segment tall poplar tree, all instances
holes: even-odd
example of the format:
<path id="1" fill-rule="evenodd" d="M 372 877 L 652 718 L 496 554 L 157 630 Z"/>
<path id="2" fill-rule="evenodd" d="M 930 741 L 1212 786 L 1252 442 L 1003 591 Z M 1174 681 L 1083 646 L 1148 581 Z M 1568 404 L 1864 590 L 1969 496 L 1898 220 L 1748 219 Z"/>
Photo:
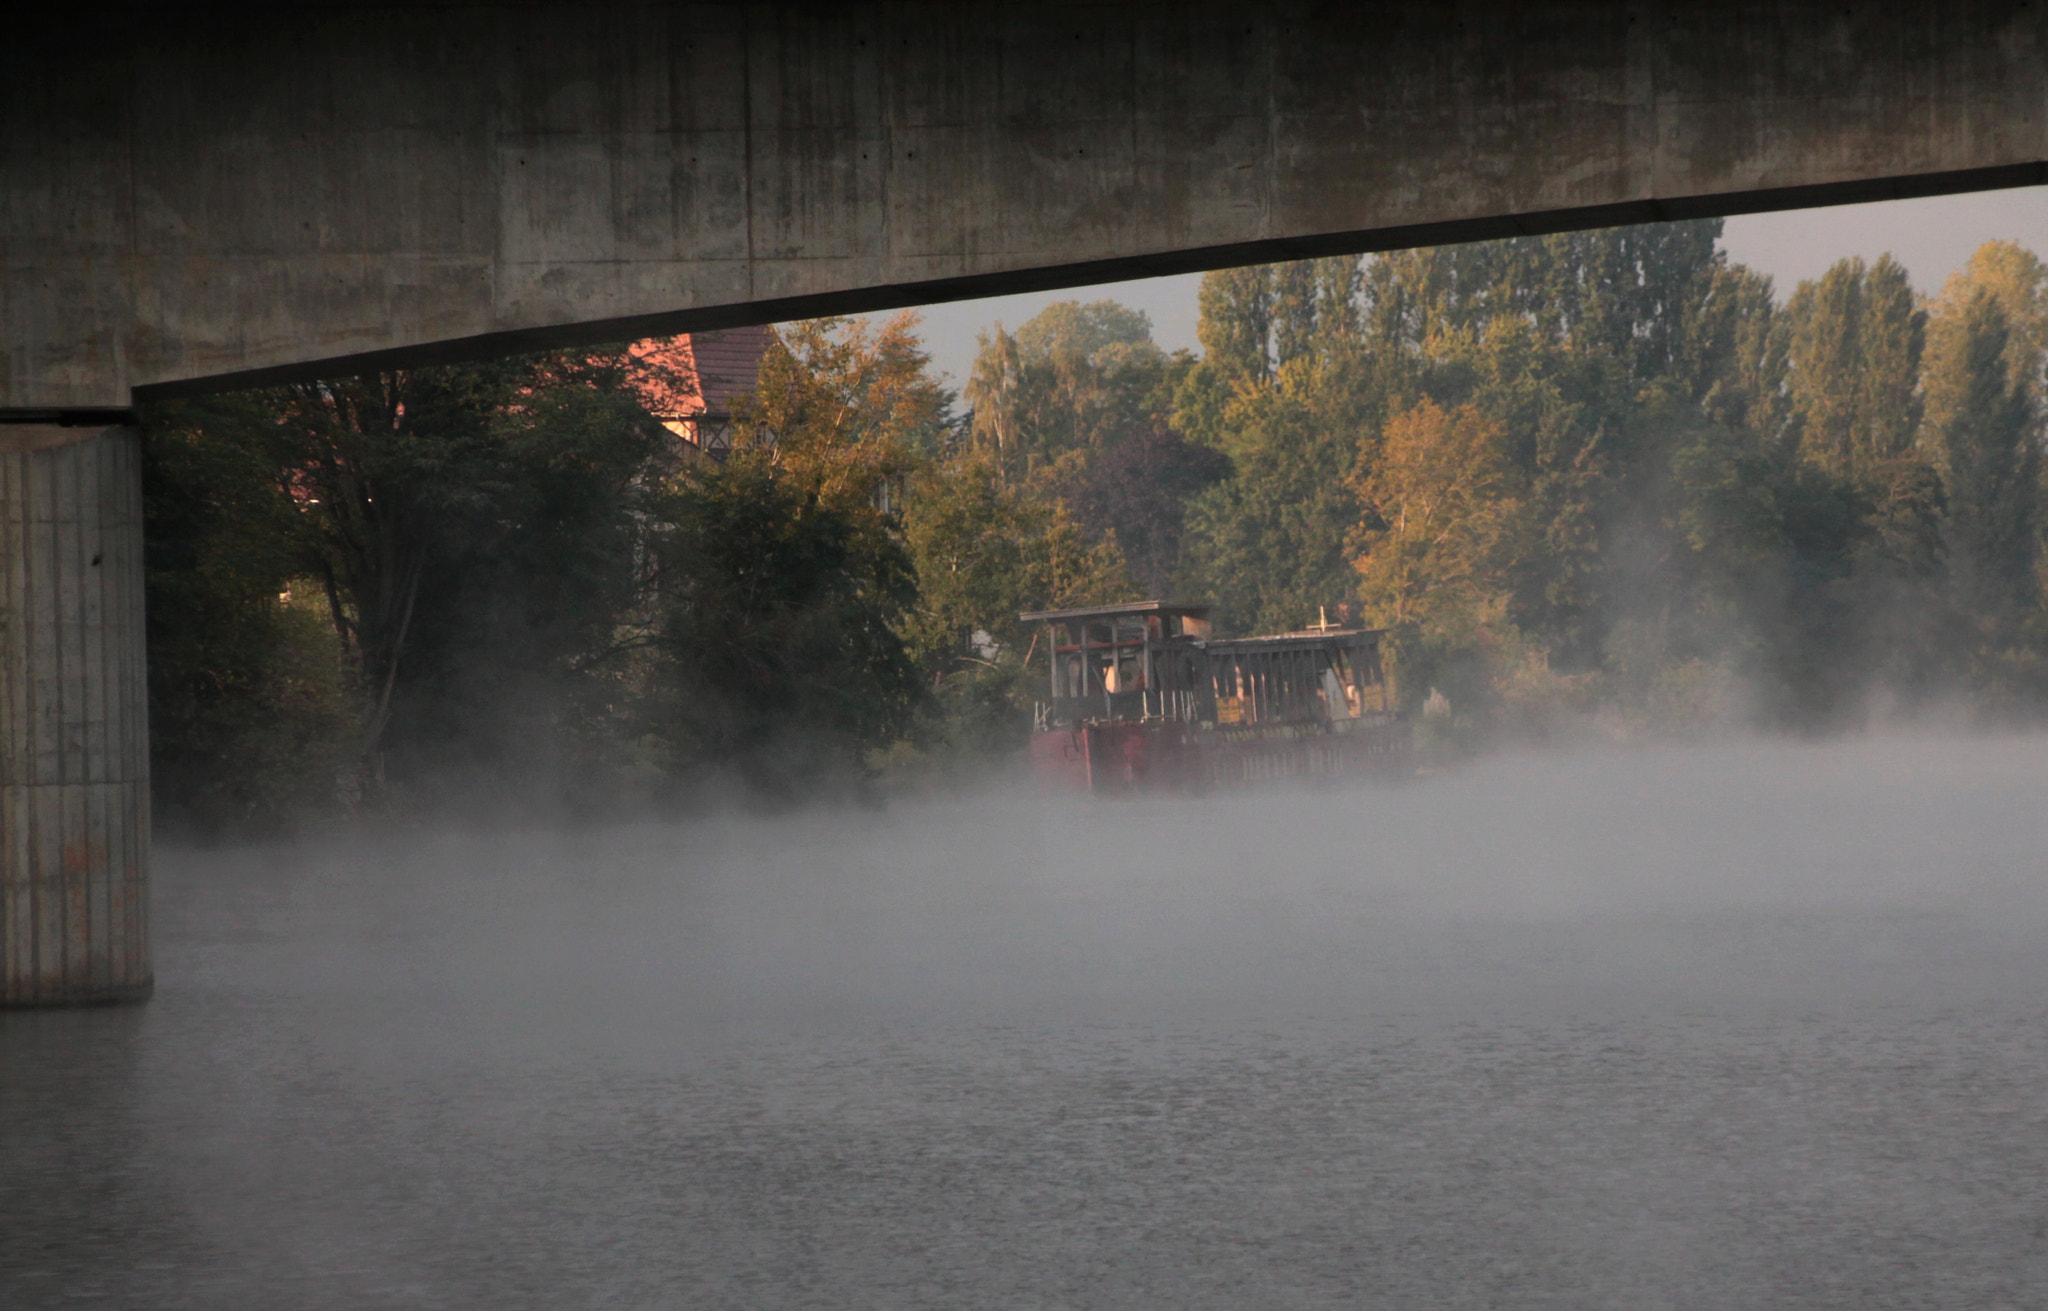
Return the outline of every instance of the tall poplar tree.
<path id="1" fill-rule="evenodd" d="M 1375 441 L 1384 416 L 1384 396 L 1374 377 L 1375 357 L 1359 336 L 1360 270 L 1355 259 L 1333 259 L 1223 271 L 1203 279 L 1199 333 L 1208 353 L 1179 386 L 1173 418 L 1178 429 L 1229 458 L 1229 476 L 1188 502 L 1185 570 L 1180 591 L 1213 601 L 1226 631 L 1280 631 L 1315 622 L 1323 610 L 1339 616 L 1355 605 L 1356 580 L 1348 564 L 1346 538 L 1360 511 L 1350 478 L 1362 443 Z"/>
<path id="2" fill-rule="evenodd" d="M 1934 418 L 1932 438 L 1947 494 L 1946 535 L 1957 600 L 1993 641 L 2008 640 L 2021 615 L 2039 603 L 2039 585 L 2034 573 L 2039 546 L 2041 452 L 2030 388 L 2007 369 L 2007 354 L 2013 334 L 2004 308 L 1991 290 L 1978 286 L 1964 303 L 1946 306 L 1936 354 L 1928 363 L 1927 392 Z"/>
<path id="3" fill-rule="evenodd" d="M 2011 379 L 2030 388 L 2037 398 L 2042 394 L 2044 363 L 2048 363 L 2048 268 L 2034 253 L 2011 241 L 1990 241 L 1980 246 L 1962 268 L 1950 276 L 1935 303 L 1930 329 L 1930 350 L 1934 350 L 1941 335 L 1963 320 L 1957 313 L 1978 289 L 1990 293 L 2008 320 L 2009 336 L 2004 358 Z"/>
<path id="4" fill-rule="evenodd" d="M 1874 477 L 1884 463 L 1912 452 L 1920 421 L 1919 374 L 1926 324 L 1902 265 L 1887 254 L 1868 268 L 1859 257 L 1836 262 L 1817 282 L 1801 283 L 1785 309 L 1790 331 L 1791 399 L 1800 450 L 1807 462 L 1833 475 L 1859 481 Z"/>

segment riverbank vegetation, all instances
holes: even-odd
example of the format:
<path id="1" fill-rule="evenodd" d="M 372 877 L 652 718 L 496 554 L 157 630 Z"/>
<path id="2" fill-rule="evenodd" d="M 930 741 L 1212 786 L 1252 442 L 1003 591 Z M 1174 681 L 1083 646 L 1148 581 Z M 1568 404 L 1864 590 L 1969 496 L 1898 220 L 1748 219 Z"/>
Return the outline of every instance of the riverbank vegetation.
<path id="1" fill-rule="evenodd" d="M 1701 221 L 1225 271 L 1203 281 L 1199 354 L 1160 350 L 1143 315 L 1111 302 L 1057 304 L 1013 332 L 992 328 L 958 397 L 931 374 L 910 316 L 882 325 L 823 320 L 780 328 L 721 461 L 681 445 L 648 406 L 650 358 L 622 349 L 410 370 L 156 406 L 146 413 L 152 706 L 158 803 L 169 821 L 216 833 L 292 827 L 356 813 L 602 814 L 740 795 L 781 801 L 996 768 L 1018 752 L 1044 659 L 1018 610 L 1153 595 L 1214 602 L 1223 632 L 1277 632 L 1328 618 L 1388 628 L 1397 695 L 1442 750 L 1510 739 L 1839 731 L 1888 717 L 2030 720 L 2048 706 L 2041 406 L 2048 274 L 2030 251 L 1994 242 L 1928 296 L 1891 260 L 1846 260 L 1786 296 L 1717 250 L 1718 223 Z"/>

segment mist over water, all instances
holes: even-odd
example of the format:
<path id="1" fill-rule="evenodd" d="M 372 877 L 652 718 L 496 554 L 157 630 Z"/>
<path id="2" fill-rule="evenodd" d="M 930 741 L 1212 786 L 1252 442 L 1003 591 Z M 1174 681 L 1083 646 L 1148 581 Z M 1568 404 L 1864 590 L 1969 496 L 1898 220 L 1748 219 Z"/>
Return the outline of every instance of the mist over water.
<path id="1" fill-rule="evenodd" d="M 573 831 L 431 833 L 312 846 L 158 853 L 159 996 L 145 1009 L 0 1014 L 0 1307 L 1301 1307 L 2048 1306 L 2048 740 L 2013 736 L 1504 757 L 1408 785 L 1099 804 L 1003 798 Z"/>

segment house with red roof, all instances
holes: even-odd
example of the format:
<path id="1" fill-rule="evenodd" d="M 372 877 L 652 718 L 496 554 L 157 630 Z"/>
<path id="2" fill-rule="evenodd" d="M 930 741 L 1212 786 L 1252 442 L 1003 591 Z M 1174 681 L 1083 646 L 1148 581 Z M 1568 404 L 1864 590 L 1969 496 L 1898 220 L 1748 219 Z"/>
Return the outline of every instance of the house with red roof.
<path id="1" fill-rule="evenodd" d="M 641 340 L 628 349 L 630 357 L 641 366 L 634 381 L 643 403 L 683 444 L 715 460 L 724 460 L 731 450 L 734 403 L 753 392 L 758 383 L 762 359 L 773 339 L 772 328 L 760 326 L 691 333 Z"/>

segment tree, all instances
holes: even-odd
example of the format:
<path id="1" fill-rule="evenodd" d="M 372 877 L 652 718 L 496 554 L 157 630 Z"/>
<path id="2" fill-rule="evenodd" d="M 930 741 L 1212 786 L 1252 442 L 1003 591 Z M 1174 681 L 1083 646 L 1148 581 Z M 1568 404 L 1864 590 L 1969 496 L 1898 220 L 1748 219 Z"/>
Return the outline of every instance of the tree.
<path id="1" fill-rule="evenodd" d="M 737 451 L 724 465 L 703 463 L 680 474 L 656 501 L 664 529 L 655 539 L 657 597 L 653 644 L 658 661 L 642 713 L 666 773 L 686 778 L 729 768 L 766 796 L 789 799 L 838 777 L 859 777 L 866 752 L 902 736 L 921 702 L 920 681 L 896 628 L 915 600 L 915 575 L 903 548 L 875 517 L 827 498 L 813 478 L 790 471 L 758 449 Z"/>
<path id="2" fill-rule="evenodd" d="M 1052 304 L 1010 336 L 998 323 L 992 336 L 985 334 L 964 397 L 973 408 L 973 437 L 1005 480 L 1045 479 L 1042 494 L 1056 495 L 1055 485 L 1078 476 L 1097 455 L 1160 411 L 1171 363 L 1151 340 L 1147 316 L 1109 300 L 1086 305 L 1067 301 Z"/>
<path id="3" fill-rule="evenodd" d="M 285 830 L 331 806 L 337 769 L 349 762 L 360 713 L 340 644 L 326 619 L 317 586 L 308 587 L 305 525 L 263 443 L 246 440 L 264 429 L 262 414 L 246 394 L 144 407 L 143 417 L 152 794 L 162 826 L 189 826 L 206 837 Z"/>
<path id="4" fill-rule="evenodd" d="M 1471 403 L 1449 411 L 1427 399 L 1390 419 L 1375 457 L 1355 474 L 1358 496 L 1368 514 L 1358 535 L 1357 567 L 1368 618 L 1395 627 L 1460 622 L 1487 612 L 1497 618 L 1505 611 L 1505 563 L 1525 545 L 1506 428 Z"/>
<path id="5" fill-rule="evenodd" d="M 1514 319 L 1525 323 L 1543 340 L 1576 353 L 1610 358 L 1631 378 L 1644 382 L 1668 374 L 1689 351 L 1694 309 L 1724 263 L 1714 247 L 1722 228 L 1717 219 L 1560 234 L 1392 253 L 1375 259 L 1365 273 L 1363 318 L 1372 339 L 1417 350 L 1429 341 L 1465 331 L 1479 337 L 1496 321 Z"/>
<path id="6" fill-rule="evenodd" d="M 1152 343 L 1147 316 L 1109 300 L 1084 305 L 1070 301 L 1050 305 L 1011 336 L 998 329 L 984 339 L 966 395 L 975 408 L 973 428 L 978 465 L 1018 492 L 1019 504 L 1057 511 L 1057 522 L 1080 531 L 1090 550 L 1101 549 L 1118 560 L 1114 572 L 1126 589 L 1162 594 L 1173 586 L 1181 559 L 1185 504 L 1190 496 L 1222 476 L 1221 458 L 1185 440 L 1170 424 L 1172 387 L 1192 363 L 1184 356 L 1169 358 Z"/>
<path id="7" fill-rule="evenodd" d="M 929 360 L 915 336 L 916 312 L 906 310 L 876 329 L 863 320 L 826 318 L 783 326 L 763 359 L 756 391 L 736 408 L 740 444 L 771 451 L 774 463 L 820 500 L 849 515 L 885 515 L 918 458 L 936 453 L 942 441 L 951 396 L 928 372 Z"/>
<path id="8" fill-rule="evenodd" d="M 1871 477 L 1877 468 L 1912 452 L 1920 418 L 1918 384 L 1927 315 L 1918 309 L 1904 269 L 1888 255 L 1866 269 L 1862 259 L 1839 260 L 1816 282 L 1801 284 L 1786 307 L 1789 332 L 1792 413 L 1804 459 L 1832 475 L 1858 480 Z"/>
<path id="9" fill-rule="evenodd" d="M 1389 628 L 1392 673 L 1398 693 L 1413 711 L 1433 687 L 1448 693 L 1469 725 L 1474 711 L 1491 715 L 1508 667 L 1519 659 L 1520 635 L 1509 615 L 1512 566 L 1527 554 L 1531 517 L 1521 492 L 1527 482 L 1514 467 L 1508 428 L 1472 402 L 1450 410 L 1427 398 L 1388 419 L 1379 445 L 1360 464 L 1353 478 L 1364 514 L 1352 537 L 1358 586 L 1366 621 Z"/>
<path id="10" fill-rule="evenodd" d="M 899 627 L 942 716 L 934 735 L 957 754 L 989 756 L 1013 750 L 1029 723 L 1029 709 L 1036 690 L 1031 671 L 1043 668 L 1046 657 L 1036 646 L 1037 632 L 1018 621 L 1019 612 L 1128 599 L 1133 589 L 1114 535 L 1091 542 L 1061 504 L 1036 501 L 1000 479 L 989 459 L 971 453 L 930 463 L 914 478 L 906 504 L 902 534 L 918 579 L 918 602 Z"/>
<path id="11" fill-rule="evenodd" d="M 1205 351 L 1205 362 L 1226 386 L 1241 381 L 1253 384 L 1269 382 L 1272 374 L 1271 343 L 1273 308 L 1272 272 L 1268 265 L 1211 272 L 1200 283 L 1198 337 Z"/>
<path id="12" fill-rule="evenodd" d="M 2048 619 L 2044 619 L 2039 574 L 2042 535 L 2048 524 L 2041 501 L 2041 405 L 2044 384 L 2044 347 L 2048 347 L 2048 270 L 2037 257 L 2011 241 L 1981 245 L 1964 268 L 1950 277 L 1932 307 L 1924 374 L 1928 447 L 1940 471 L 1947 502 L 1941 525 L 1955 586 L 1954 605 L 1967 617 L 1967 664 L 1976 683 L 1999 697 L 2041 690 L 2043 656 L 2048 653 Z"/>
<path id="13" fill-rule="evenodd" d="M 1000 481 L 985 458 L 969 455 L 928 465 L 913 482 L 903 521 L 903 538 L 920 580 L 918 604 L 904 627 L 910 649 L 936 680 L 983 657 L 969 648 L 973 633 L 984 632 L 1003 651 L 1019 652 L 1031 635 L 1016 619 L 1019 612 L 1124 599 L 1132 587 L 1115 539 L 1090 543 L 1063 506 L 1034 502 Z"/>
<path id="14" fill-rule="evenodd" d="M 1149 315 L 1114 301 L 1102 300 L 1084 305 L 1076 301 L 1054 302 L 1020 328 L 1016 336 L 1019 350 L 1026 360 L 1051 360 L 1062 356 L 1090 360 L 1109 347 L 1118 346 L 1140 348 L 1153 345 Z"/>
<path id="15" fill-rule="evenodd" d="M 860 777 L 868 754 L 924 732 L 938 691 L 966 651 L 964 628 L 995 625 L 1006 635 L 1015 627 L 1013 590 L 1031 573 L 1029 533 L 1014 532 L 1013 496 L 961 469 L 950 442 L 949 395 L 933 378 L 915 336 L 916 315 L 904 313 L 876 330 L 858 321 L 829 319 L 784 326 L 764 362 L 758 392 L 740 408 L 738 453 L 724 466 L 688 466 L 673 481 L 661 515 L 658 644 L 661 663 L 653 677 L 656 735 L 671 772 L 735 765 L 756 786 L 785 796 L 837 776 Z"/>
<path id="16" fill-rule="evenodd" d="M 1928 407 L 1933 417 L 1932 443 L 1947 493 L 1946 535 L 1958 602 L 1980 623 L 1984 638 L 1995 645 L 2011 641 L 2020 618 L 2040 604 L 2037 577 L 2041 463 L 2039 434 L 2029 385 L 2009 368 L 2012 333 L 2007 313 L 1995 292 L 1979 285 L 1962 303 L 1946 303 L 1927 377 Z"/>
<path id="17" fill-rule="evenodd" d="M 1977 248 L 1963 268 L 1950 276 L 1934 305 L 1928 331 L 1929 353 L 1937 354 L 1956 349 L 1942 340 L 1956 331 L 1965 320 L 1964 311 L 1973 295 L 1981 289 L 1994 299 L 2005 317 L 2009 332 L 2004 359 L 2011 381 L 2028 389 L 2037 398 L 2042 395 L 2044 362 L 2048 362 L 2048 267 L 2034 254 L 2012 241 L 1990 241 Z"/>
<path id="18" fill-rule="evenodd" d="M 1212 600 L 1224 631 L 1284 631 L 1315 621 L 1322 608 L 1341 615 L 1351 608 L 1356 588 L 1344 543 L 1360 511 L 1349 479 L 1363 436 L 1377 427 L 1369 415 L 1379 396 L 1369 388 L 1334 381 L 1337 375 L 1354 377 L 1363 371 L 1364 360 L 1352 352 L 1331 359 L 1305 358 L 1292 361 L 1269 383 L 1242 377 L 1233 385 L 1209 368 L 1189 374 L 1176 415 L 1183 426 L 1195 427 L 1230 460 L 1230 476 L 1193 497 L 1186 510 L 1184 591 Z"/>
<path id="19" fill-rule="evenodd" d="M 1170 594 L 1183 572 L 1183 542 L 1187 501 L 1229 475 L 1230 463 L 1219 451 L 1189 441 L 1169 425 L 1155 418 L 1137 425 L 1055 486 L 1057 494 L 1092 540 L 1120 546 L 1138 591 L 1157 598 Z"/>
<path id="20" fill-rule="evenodd" d="M 666 436 L 627 385 L 623 353 L 599 352 L 385 373 L 285 389 L 272 397 L 280 469 L 315 532 L 314 565 L 327 588 L 336 628 L 355 654 L 371 709 L 360 749 L 373 773 L 389 768 L 421 799 L 428 788 L 510 800 L 507 784 L 517 778 L 538 795 L 559 796 L 612 697 L 606 662 L 619 619 L 637 600 L 641 489 Z"/>
<path id="21" fill-rule="evenodd" d="M 620 352 L 534 356 L 475 365 L 393 371 L 248 393 L 212 407 L 203 434 L 210 449 L 235 451 L 266 478 L 279 513 L 259 533 L 326 602 L 330 638 L 345 652 L 362 707 L 340 757 L 373 792 L 381 778 L 416 803 L 435 792 L 529 802 L 563 800 L 596 742 L 610 735 L 619 678 L 617 627 L 640 595 L 641 488 L 668 435 L 639 407 Z"/>
<path id="22" fill-rule="evenodd" d="M 1401 365 L 1392 352 L 1368 348 L 1361 335 L 1361 273 L 1355 259 L 1328 259 L 1220 272 L 1204 277 L 1198 330 L 1208 352 L 1201 363 L 1185 371 L 1174 394 L 1173 425 L 1196 443 L 1220 452 L 1229 459 L 1229 475 L 1186 501 L 1181 591 L 1211 599 L 1225 631 L 1282 631 L 1315 621 L 1322 611 L 1343 616 L 1355 606 L 1355 581 L 1345 542 L 1360 510 L 1349 478 L 1362 447 L 1374 440 Z"/>

